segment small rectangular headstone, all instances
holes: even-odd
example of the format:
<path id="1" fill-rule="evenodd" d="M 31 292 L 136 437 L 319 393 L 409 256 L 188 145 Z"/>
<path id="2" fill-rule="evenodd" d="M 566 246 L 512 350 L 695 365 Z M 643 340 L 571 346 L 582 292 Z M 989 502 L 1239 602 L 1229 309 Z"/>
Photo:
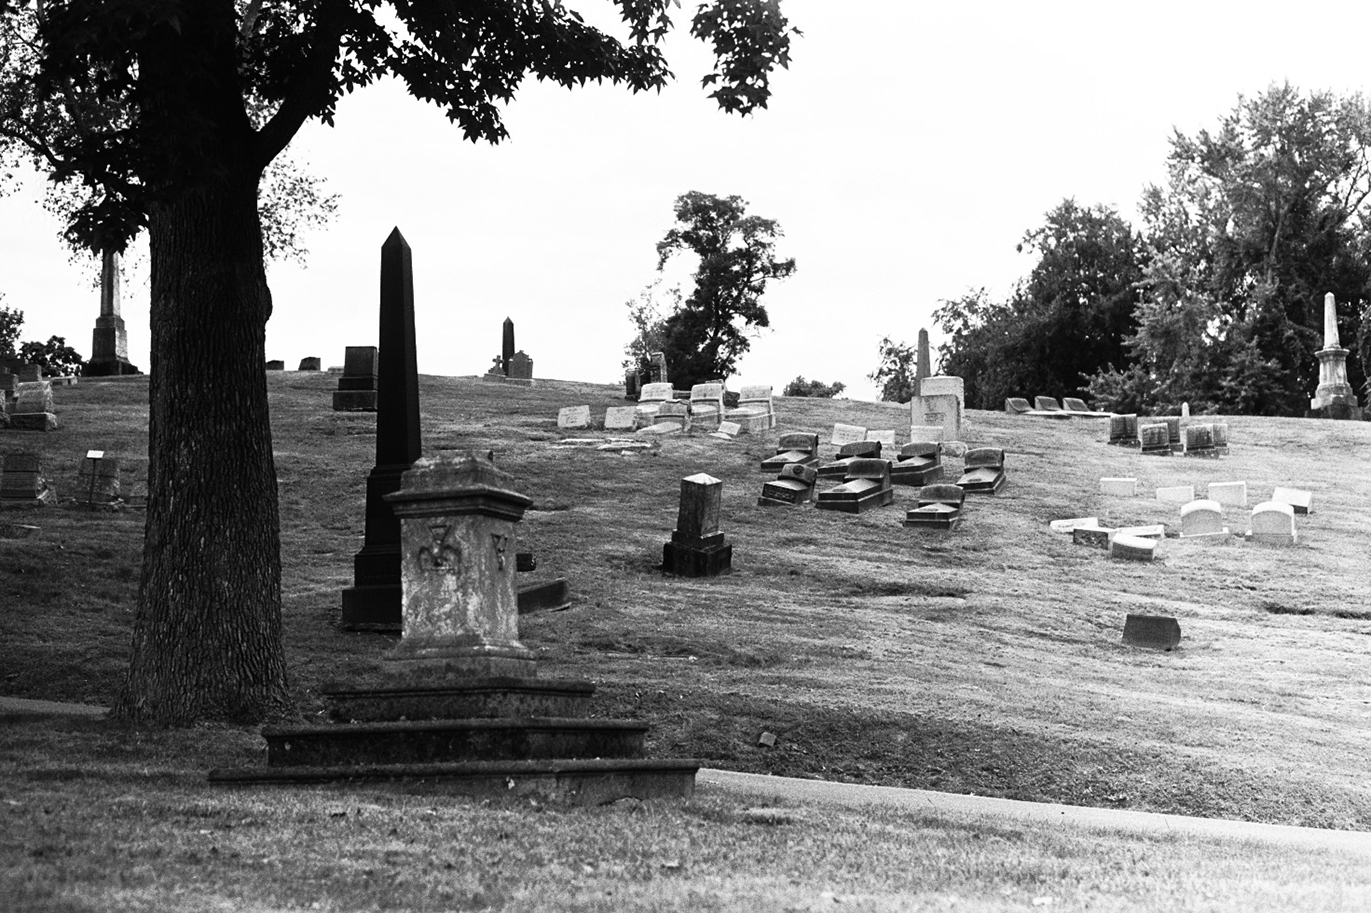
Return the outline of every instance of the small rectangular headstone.
<path id="1" fill-rule="evenodd" d="M 1153 524 L 1119 528 L 1116 531 L 1116 535 L 1124 535 L 1147 539 L 1160 539 L 1165 537 L 1165 524 Z"/>
<path id="2" fill-rule="evenodd" d="M 320 371 L 322 362 L 320 357 L 305 357 L 300 361 L 298 371 Z"/>
<path id="3" fill-rule="evenodd" d="M 1180 536 L 1184 538 L 1207 536 L 1227 536 L 1229 531 L 1223 524 L 1222 505 L 1210 499 L 1201 499 L 1182 505 L 1180 509 L 1182 530 Z"/>
<path id="4" fill-rule="evenodd" d="M 1012 414 L 1023 414 L 1032 410 L 1032 406 L 1026 399 L 1019 397 L 1010 397 L 1005 399 L 1005 412 Z"/>
<path id="5" fill-rule="evenodd" d="M 886 448 L 893 449 L 896 445 L 896 432 L 893 428 L 883 430 L 868 430 L 866 438 L 869 441 L 878 441 Z"/>
<path id="6" fill-rule="evenodd" d="M 1062 411 L 1062 408 L 1055 398 L 1046 396 L 1036 396 L 1034 400 L 1034 407 L 1036 411 Z"/>
<path id="7" fill-rule="evenodd" d="M 1071 529 L 1073 543 L 1077 545 L 1085 545 L 1108 550 L 1110 538 L 1114 532 L 1114 528 L 1094 526 L 1078 526 Z"/>
<path id="8" fill-rule="evenodd" d="M 1100 479 L 1100 490 L 1102 495 L 1118 497 L 1136 497 L 1138 490 L 1138 479 L 1129 477 L 1108 477 Z"/>
<path id="9" fill-rule="evenodd" d="M 1173 617 L 1135 614 L 1129 613 L 1126 618 L 1122 639 L 1125 644 L 1156 649 L 1171 650 L 1179 645 L 1181 638 L 1181 632 L 1178 620 Z"/>
<path id="10" fill-rule="evenodd" d="M 607 408 L 604 421 L 604 430 L 632 430 L 635 426 L 636 406 L 616 406 Z"/>
<path id="11" fill-rule="evenodd" d="M 1207 490 L 1207 495 L 1209 499 L 1226 506 L 1241 507 L 1247 507 L 1247 493 L 1245 481 L 1234 481 L 1236 482 L 1209 483 Z"/>
<path id="12" fill-rule="evenodd" d="M 681 479 L 678 517 L 673 539 L 681 541 L 706 539 L 719 533 L 721 506 L 722 481 L 705 473 L 698 473 Z"/>
<path id="13" fill-rule="evenodd" d="M 1255 541 L 1271 544 L 1294 546 L 1298 541 L 1295 525 L 1295 510 L 1290 504 L 1271 501 L 1260 504 L 1253 509 L 1251 520 L 1250 538 Z"/>
<path id="14" fill-rule="evenodd" d="M 880 440 L 867 439 L 844 444 L 839 448 L 837 456 L 841 458 L 852 457 L 862 457 L 875 458 L 881 455 L 884 445 Z"/>
<path id="15" fill-rule="evenodd" d="M 910 426 L 938 427 L 939 431 L 936 439 L 940 441 L 954 441 L 961 440 L 962 408 L 962 399 L 952 394 L 916 395 L 910 400 Z M 926 385 L 935 378 L 924 380 Z"/>
<path id="16" fill-rule="evenodd" d="M 918 391 L 919 395 L 926 396 L 934 396 L 951 395 L 964 403 L 965 399 L 963 378 L 958 376 L 937 375 L 923 378 Z"/>
<path id="17" fill-rule="evenodd" d="M 1153 561 L 1158 542 L 1153 539 L 1136 536 L 1125 535 L 1122 531 L 1118 531 L 1111 539 L 1109 543 L 1109 553 L 1111 558 L 1140 561 Z"/>
<path id="18" fill-rule="evenodd" d="M 831 444 L 842 445 L 866 440 L 867 428 L 840 423 L 835 423 L 832 431 Z"/>
<path id="19" fill-rule="evenodd" d="M 558 419 L 558 427 L 564 429 L 575 429 L 588 427 L 590 423 L 590 407 L 586 405 L 566 407 L 559 410 Z"/>
<path id="20" fill-rule="evenodd" d="M 1081 517 L 1079 518 L 1073 518 L 1061 519 L 1050 521 L 1050 528 L 1055 531 L 1069 533 L 1079 527 L 1099 527 L 1099 521 L 1097 517 Z"/>
<path id="21" fill-rule="evenodd" d="M 1276 487 L 1270 499 L 1273 502 L 1290 504 L 1296 514 L 1308 514 L 1312 512 L 1312 492 L 1290 488 Z"/>
<path id="22" fill-rule="evenodd" d="M 1163 503 L 1172 503 L 1183 504 L 1195 500 L 1194 485 L 1186 486 L 1178 486 L 1164 487 L 1156 489 L 1156 500 Z"/>
<path id="23" fill-rule="evenodd" d="M 943 430 L 941 426 L 931 425 L 911 425 L 910 430 L 910 441 L 933 443 L 939 442 Z"/>
<path id="24" fill-rule="evenodd" d="M 719 425 L 718 432 L 729 437 L 735 437 L 741 432 L 742 427 L 739 423 L 731 421 L 722 421 Z"/>

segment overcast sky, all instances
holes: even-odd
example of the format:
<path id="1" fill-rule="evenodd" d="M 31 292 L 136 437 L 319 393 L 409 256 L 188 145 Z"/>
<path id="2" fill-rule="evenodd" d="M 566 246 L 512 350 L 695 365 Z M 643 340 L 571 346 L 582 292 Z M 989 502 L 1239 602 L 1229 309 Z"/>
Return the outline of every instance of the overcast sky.
<path id="1" fill-rule="evenodd" d="M 698 85 L 709 58 L 681 24 L 667 49 L 677 81 L 658 96 L 596 85 L 570 91 L 530 81 L 506 112 L 510 139 L 497 147 L 467 144 L 439 110 L 409 99 L 397 85 L 376 85 L 342 101 L 334 128 L 309 124 L 290 149 L 341 198 L 339 218 L 304 241 L 312 253 L 304 266 L 277 263 L 268 269 L 276 309 L 268 327 L 267 355 L 294 368 L 305 355 L 341 365 L 345 346 L 376 344 L 379 246 L 397 225 L 413 249 L 420 372 L 446 375 L 481 374 L 499 352 L 502 320 L 510 316 L 538 377 L 617 383 L 630 331 L 625 304 L 656 278 L 655 244 L 672 223 L 672 201 L 687 190 L 742 196 L 755 214 L 777 220 L 785 231 L 777 252 L 797 259 L 798 271 L 765 295 L 773 328 L 754 341 L 733 382 L 783 384 L 796 376 L 848 384 L 850 396 L 868 398 L 882 336 L 913 343 L 933 311 L 941 301 L 984 286 L 1000 297 L 1034 265 L 1014 247 L 1063 198 L 1115 207 L 1132 222 L 1142 187 L 1162 180 L 1172 128 L 1193 134 L 1274 81 L 1349 94 L 1362 91 L 1370 71 L 1371 11 L 1359 4 L 1017 2 L 927 3 L 904 0 L 784 0 L 784 11 L 805 34 L 794 43 L 792 67 L 776 76 L 770 108 L 746 119 L 720 113 Z M 0 287 L 5 305 L 25 311 L 24 340 L 59 334 L 86 356 L 99 307 L 93 269 L 70 265 L 34 178 L 0 201 Z M 147 369 L 147 267 L 134 262 L 126 276 L 122 308 L 132 361 Z M 617 29 L 615 18 L 586 18 Z"/>

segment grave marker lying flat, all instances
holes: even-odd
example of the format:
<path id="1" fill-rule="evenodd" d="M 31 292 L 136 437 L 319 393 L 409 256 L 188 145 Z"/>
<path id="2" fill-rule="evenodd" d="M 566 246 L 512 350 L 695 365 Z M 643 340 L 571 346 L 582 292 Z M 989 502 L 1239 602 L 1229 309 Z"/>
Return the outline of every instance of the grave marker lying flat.
<path id="1" fill-rule="evenodd" d="M 1159 539 L 1165 536 L 1165 524 L 1155 524 L 1151 525 L 1146 525 L 1118 528 L 1115 535 L 1124 535 L 1139 538 L 1154 538 Z"/>
<path id="2" fill-rule="evenodd" d="M 1071 533 L 1074 529 L 1079 527 L 1098 528 L 1099 522 L 1098 517 L 1084 517 L 1080 518 L 1073 518 L 1061 519 L 1050 521 L 1050 528 L 1058 532 Z"/>
<path id="3" fill-rule="evenodd" d="M 1139 488 L 1138 479 L 1129 477 L 1106 477 L 1100 479 L 1100 491 L 1102 495 L 1116 497 L 1136 497 Z"/>
<path id="4" fill-rule="evenodd" d="M 1290 504 L 1297 515 L 1308 514 L 1312 512 L 1312 492 L 1290 488 L 1276 487 L 1270 500 L 1274 502 Z"/>
<path id="5" fill-rule="evenodd" d="M 1295 526 L 1295 509 L 1290 504 L 1270 501 L 1256 505 L 1252 512 L 1249 537 L 1254 541 L 1268 544 L 1292 546 L 1297 544 L 1298 538 Z"/>
<path id="6" fill-rule="evenodd" d="M 634 434 L 647 437 L 654 437 L 672 434 L 681 433 L 683 429 L 680 423 L 667 421 L 657 423 L 638 429 Z"/>
<path id="7" fill-rule="evenodd" d="M 1207 489 L 1207 495 L 1209 499 L 1226 506 L 1247 507 L 1246 481 L 1235 481 L 1234 482 L 1210 483 Z"/>
<path id="8" fill-rule="evenodd" d="M 1116 559 L 1140 561 L 1152 561 L 1158 544 L 1156 540 L 1137 536 L 1124 535 L 1123 531 L 1118 531 L 1109 541 L 1109 557 Z"/>
<path id="9" fill-rule="evenodd" d="M 1123 642 L 1130 645 L 1165 650 L 1171 650 L 1177 647 L 1181 639 L 1180 623 L 1174 617 L 1143 615 L 1129 613 L 1126 618 L 1123 634 Z"/>
<path id="10" fill-rule="evenodd" d="M 1195 500 L 1194 486 L 1175 486 L 1156 489 L 1156 500 L 1160 502 L 1183 504 Z"/>

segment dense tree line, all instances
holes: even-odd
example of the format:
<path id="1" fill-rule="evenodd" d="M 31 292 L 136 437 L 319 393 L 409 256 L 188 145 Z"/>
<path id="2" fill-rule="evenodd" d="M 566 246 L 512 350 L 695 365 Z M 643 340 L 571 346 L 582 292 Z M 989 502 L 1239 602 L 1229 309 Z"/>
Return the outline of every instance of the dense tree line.
<path id="1" fill-rule="evenodd" d="M 1063 201 L 1020 245 L 1038 256 L 1037 265 L 1004 302 L 991 300 L 982 290 L 942 304 L 934 316 L 945 337 L 940 349 L 941 371 L 964 377 L 969 407 L 998 409 L 1006 396 L 1089 394 L 1098 406 L 1122 411 L 1169 412 L 1188 401 L 1193 409 L 1272 415 L 1301 415 L 1319 380 L 1315 352 L 1323 346 L 1322 301 L 1328 291 L 1337 297 L 1341 343 L 1354 350 L 1349 359 L 1350 381 L 1359 389 L 1365 382 L 1368 347 L 1362 314 L 1371 298 L 1371 241 L 1366 228 L 1371 209 L 1371 109 L 1360 95 L 1344 99 L 1327 92 L 1304 93 L 1285 83 L 1237 104 L 1212 131 L 1172 135 L 1166 185 L 1145 187 L 1140 208 L 1143 223 L 1137 231 L 1111 209 Z"/>

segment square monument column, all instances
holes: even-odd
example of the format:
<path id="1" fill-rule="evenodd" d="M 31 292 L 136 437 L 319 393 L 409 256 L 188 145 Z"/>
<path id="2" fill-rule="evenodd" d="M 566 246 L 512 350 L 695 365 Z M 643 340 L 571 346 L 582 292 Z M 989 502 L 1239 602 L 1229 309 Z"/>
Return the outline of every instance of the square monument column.
<path id="1" fill-rule="evenodd" d="M 703 472 L 682 479 L 677 524 L 670 542 L 664 543 L 663 570 L 676 575 L 689 577 L 714 576 L 731 568 L 731 544 L 725 543 L 725 537 L 719 530 L 721 506 L 722 481 Z"/>

